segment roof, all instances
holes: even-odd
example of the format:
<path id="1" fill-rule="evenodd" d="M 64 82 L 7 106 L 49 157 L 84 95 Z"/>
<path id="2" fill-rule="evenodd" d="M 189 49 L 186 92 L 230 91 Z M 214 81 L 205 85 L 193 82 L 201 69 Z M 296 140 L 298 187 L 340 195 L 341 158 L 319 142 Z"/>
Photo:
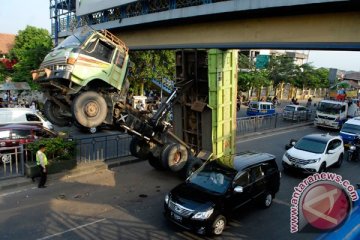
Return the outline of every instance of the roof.
<path id="1" fill-rule="evenodd" d="M 38 129 L 42 129 L 42 126 L 38 124 L 7 124 L 3 125 L 0 125 L 0 130 L 7 129 L 19 129 L 23 130 Z"/>
<path id="2" fill-rule="evenodd" d="M 355 117 L 353 118 L 352 118 L 346 121 L 345 123 L 349 124 L 360 125 L 360 117 Z"/>
<path id="3" fill-rule="evenodd" d="M 303 138 L 316 140 L 318 141 L 322 141 L 327 142 L 332 139 L 338 137 L 336 136 L 331 135 L 328 133 L 326 134 L 310 134 L 303 137 Z"/>
<path id="4" fill-rule="evenodd" d="M 346 104 L 348 103 L 339 101 L 331 100 L 322 100 L 318 103 L 329 103 L 333 104 L 348 105 Z"/>
<path id="5" fill-rule="evenodd" d="M 27 82 L 11 82 L 9 83 L 4 83 L 0 84 L 0 91 L 13 90 L 32 90 Z"/>
<path id="6" fill-rule="evenodd" d="M 343 79 L 346 80 L 353 80 L 360 81 L 360 72 L 353 72 L 349 73 L 345 74 L 345 75 Z"/>
<path id="7" fill-rule="evenodd" d="M 8 54 L 14 45 L 15 41 L 16 34 L 10 34 L 0 33 L 0 53 L 4 54 Z"/>
<path id="8" fill-rule="evenodd" d="M 262 153 L 247 151 L 249 152 L 242 152 L 238 154 L 238 155 L 234 157 L 234 168 L 238 171 L 240 171 L 249 166 L 277 158 L 273 155 L 268 153 Z"/>

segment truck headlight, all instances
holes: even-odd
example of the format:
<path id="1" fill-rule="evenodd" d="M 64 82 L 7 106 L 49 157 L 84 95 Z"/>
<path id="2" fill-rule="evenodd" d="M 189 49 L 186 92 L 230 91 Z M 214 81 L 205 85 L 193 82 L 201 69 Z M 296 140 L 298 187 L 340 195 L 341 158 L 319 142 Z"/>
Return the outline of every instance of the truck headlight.
<path id="1" fill-rule="evenodd" d="M 169 195 L 167 194 L 166 193 L 165 198 L 164 200 L 167 205 L 168 205 L 169 201 Z"/>
<path id="2" fill-rule="evenodd" d="M 215 209 L 211 208 L 206 211 L 202 212 L 198 212 L 191 218 L 194 219 L 202 219 L 200 220 L 208 219 L 210 217 L 214 210 Z"/>

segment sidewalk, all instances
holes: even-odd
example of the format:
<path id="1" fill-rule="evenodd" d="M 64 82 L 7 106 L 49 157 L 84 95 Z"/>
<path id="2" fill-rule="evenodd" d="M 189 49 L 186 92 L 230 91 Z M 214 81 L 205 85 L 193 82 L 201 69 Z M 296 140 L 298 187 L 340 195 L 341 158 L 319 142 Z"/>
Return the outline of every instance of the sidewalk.
<path id="1" fill-rule="evenodd" d="M 73 178 L 89 174 L 92 174 L 104 170 L 113 168 L 124 165 L 138 162 L 143 161 L 132 156 L 128 156 L 120 158 L 103 161 L 95 161 L 88 163 L 81 163 L 77 165 L 74 169 L 66 171 L 60 173 L 52 174 L 48 175 L 48 182 L 55 182 L 64 177 L 69 178 Z M 32 185 L 36 186 L 30 178 L 24 177 L 17 177 L 6 179 L 0 180 L 0 192 L 4 190 L 20 187 Z M 253 132 L 248 134 L 237 136 L 236 140 L 250 139 L 257 136 L 269 134 L 275 132 L 306 126 L 313 124 L 313 122 L 306 122 L 292 125 L 284 127 L 271 129 L 257 132 Z"/>

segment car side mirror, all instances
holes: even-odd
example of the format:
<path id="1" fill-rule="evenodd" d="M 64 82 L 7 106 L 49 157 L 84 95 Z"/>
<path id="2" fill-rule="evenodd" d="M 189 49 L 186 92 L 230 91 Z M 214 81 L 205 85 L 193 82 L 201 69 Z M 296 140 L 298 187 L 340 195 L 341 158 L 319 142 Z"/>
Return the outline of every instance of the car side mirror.
<path id="1" fill-rule="evenodd" d="M 243 187 L 241 186 L 237 186 L 234 188 L 234 192 L 238 193 L 242 193 L 243 191 Z"/>
<path id="2" fill-rule="evenodd" d="M 327 153 L 329 154 L 333 154 L 337 151 L 330 149 L 330 151 L 329 149 Z"/>

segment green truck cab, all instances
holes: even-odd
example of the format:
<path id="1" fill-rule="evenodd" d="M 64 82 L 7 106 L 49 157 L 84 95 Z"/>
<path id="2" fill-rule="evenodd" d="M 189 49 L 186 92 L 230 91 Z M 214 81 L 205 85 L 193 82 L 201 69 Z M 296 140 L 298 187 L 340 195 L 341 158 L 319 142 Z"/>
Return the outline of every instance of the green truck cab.
<path id="1" fill-rule="evenodd" d="M 88 27 L 84 27 L 76 30 L 73 35 L 69 36 L 49 53 L 47 55 L 43 61 L 39 69 L 32 71 L 33 80 L 38 82 L 45 93 L 47 99 L 45 103 L 44 109 L 46 117 L 53 123 L 60 126 L 64 126 L 71 122 L 89 128 L 97 127 L 101 124 L 112 124 L 114 117 L 120 114 L 125 104 L 129 84 L 126 77 L 129 65 L 128 47 L 118 38 L 106 30 L 96 31 Z"/>

